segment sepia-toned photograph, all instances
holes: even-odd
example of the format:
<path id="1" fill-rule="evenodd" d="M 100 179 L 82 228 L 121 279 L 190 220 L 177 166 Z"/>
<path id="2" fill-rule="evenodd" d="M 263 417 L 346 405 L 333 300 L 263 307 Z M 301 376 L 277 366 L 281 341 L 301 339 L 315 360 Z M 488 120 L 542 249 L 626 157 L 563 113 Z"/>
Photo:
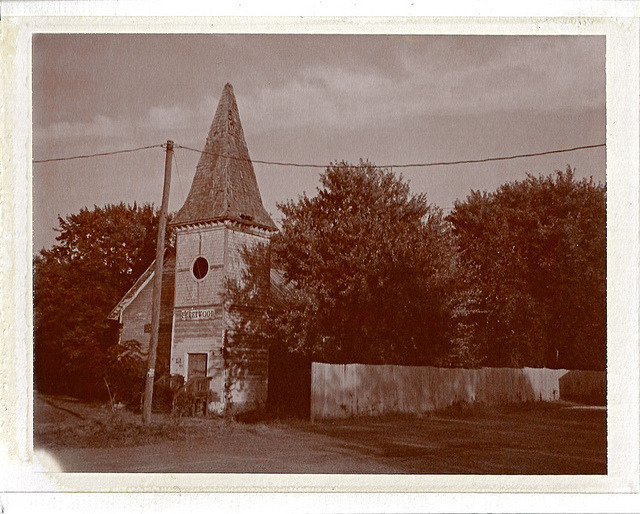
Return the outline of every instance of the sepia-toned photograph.
<path id="1" fill-rule="evenodd" d="M 92 473 L 186 473 L 448 475 L 607 475 L 607 118 L 605 35 L 144 34 L 38 33 L 32 38 L 33 360 L 33 445 L 56 460 L 61 471 Z"/>

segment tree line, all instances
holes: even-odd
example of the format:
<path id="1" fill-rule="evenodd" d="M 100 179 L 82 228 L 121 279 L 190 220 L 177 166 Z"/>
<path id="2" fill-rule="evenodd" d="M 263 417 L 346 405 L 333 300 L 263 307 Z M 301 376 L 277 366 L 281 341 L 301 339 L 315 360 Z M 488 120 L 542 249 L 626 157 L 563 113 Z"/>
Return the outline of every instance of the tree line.
<path id="1" fill-rule="evenodd" d="M 343 162 L 327 166 L 314 197 L 302 196 L 279 205 L 283 215 L 281 230 L 273 236 L 270 247 L 245 251 L 247 266 L 242 281 L 228 284 L 231 304 L 260 307 L 261 322 L 239 327 L 238 334 L 257 338 L 268 344 L 321 361 L 450 366 L 519 366 L 605 369 L 606 360 L 606 187 L 589 179 L 577 180 L 572 169 L 509 183 L 492 192 L 473 191 L 463 200 L 458 200 L 448 217 L 423 194 L 412 194 L 405 179 L 364 161 L 354 165 Z M 104 380 L 116 383 L 124 376 L 137 377 L 136 360 L 117 344 L 117 328 L 105 317 L 154 258 L 158 215 L 151 205 L 118 205 L 89 208 L 60 219 L 56 244 L 34 257 L 34 373 L 38 390 L 86 396 L 104 395 Z"/>
<path id="2" fill-rule="evenodd" d="M 263 339 L 266 343 L 325 362 L 476 367 L 543 367 L 577 369 L 606 369 L 606 187 L 590 179 L 577 180 L 571 167 L 548 176 L 527 176 L 525 180 L 506 183 L 493 192 L 472 191 L 464 200 L 458 200 L 448 217 L 437 207 L 428 203 L 425 194 L 412 194 L 404 178 L 365 162 L 355 165 L 342 162 L 329 166 L 321 177 L 316 196 L 305 196 L 278 205 L 283 214 L 282 228 L 272 239 L 269 249 L 246 249 L 245 256 L 248 265 L 242 280 L 230 286 L 230 299 L 238 305 L 254 303 L 265 310 L 262 323 L 239 328 L 243 336 Z M 270 300 L 257 295 L 268 264 L 277 274 L 271 281 Z"/>
<path id="3" fill-rule="evenodd" d="M 119 347 L 118 342 L 118 325 L 107 320 L 107 316 L 128 290 L 154 259 L 158 224 L 158 212 L 150 205 L 126 205 L 122 203 L 87 209 L 58 219 L 56 243 L 51 249 L 43 249 L 34 257 L 33 266 L 34 288 L 34 376 L 35 388 L 42 392 L 70 394 L 79 397 L 103 397 L 107 395 L 105 380 L 117 389 L 121 382 L 123 394 L 140 375 L 140 360 L 136 349 Z"/>

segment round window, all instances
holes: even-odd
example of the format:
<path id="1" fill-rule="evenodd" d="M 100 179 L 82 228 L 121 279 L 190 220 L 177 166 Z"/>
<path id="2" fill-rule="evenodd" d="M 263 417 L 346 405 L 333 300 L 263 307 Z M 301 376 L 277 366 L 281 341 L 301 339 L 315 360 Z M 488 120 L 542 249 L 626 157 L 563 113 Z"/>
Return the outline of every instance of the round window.
<path id="1" fill-rule="evenodd" d="M 194 261 L 192 270 L 194 277 L 199 280 L 204 278 L 207 275 L 209 267 L 208 261 L 203 257 L 199 257 Z"/>

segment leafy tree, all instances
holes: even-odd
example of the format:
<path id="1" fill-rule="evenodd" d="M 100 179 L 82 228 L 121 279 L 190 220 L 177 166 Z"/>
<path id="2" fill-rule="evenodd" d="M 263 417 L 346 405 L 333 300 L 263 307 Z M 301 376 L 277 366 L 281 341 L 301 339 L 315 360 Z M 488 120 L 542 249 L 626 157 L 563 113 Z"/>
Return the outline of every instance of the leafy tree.
<path id="1" fill-rule="evenodd" d="M 526 180 L 503 185 L 495 193 L 473 191 L 464 202 L 457 202 L 448 219 L 452 222 L 461 260 L 460 279 L 466 288 L 464 321 L 471 330 L 460 352 L 475 356 L 478 363 L 493 366 L 535 366 L 604 369 L 606 362 L 606 188 L 592 180 L 576 180 L 573 170 L 569 167 L 563 172 L 556 172 L 555 176 L 527 176 Z"/>
<path id="2" fill-rule="evenodd" d="M 105 317 L 154 258 L 158 216 L 151 205 L 129 206 L 122 204 L 102 207 L 84 208 L 78 213 L 59 219 L 57 242 L 51 249 L 43 249 L 34 260 L 34 364 L 36 388 L 46 392 L 61 392 L 87 397 L 106 394 L 103 377 L 107 368 L 107 357 L 114 359 L 112 347 L 117 338 L 117 329 Z"/>
<path id="3" fill-rule="evenodd" d="M 272 238 L 270 251 L 272 266 L 277 272 L 272 278 L 272 301 L 261 326 L 264 336 L 273 342 L 284 341 L 290 350 L 306 353 L 315 359 L 336 362 L 419 364 L 437 363 L 448 350 L 452 320 L 451 290 L 454 286 L 455 253 L 452 238 L 440 210 L 428 204 L 424 195 L 411 195 L 407 182 L 362 160 L 357 166 L 343 162 L 330 165 L 320 178 L 321 185 L 316 196 L 310 198 L 306 196 L 278 205 L 284 215 L 281 231 Z M 243 283 L 245 293 L 254 289 L 250 268 L 263 269 L 269 252 L 254 254 Z M 240 298 L 237 288 L 231 295 Z"/>

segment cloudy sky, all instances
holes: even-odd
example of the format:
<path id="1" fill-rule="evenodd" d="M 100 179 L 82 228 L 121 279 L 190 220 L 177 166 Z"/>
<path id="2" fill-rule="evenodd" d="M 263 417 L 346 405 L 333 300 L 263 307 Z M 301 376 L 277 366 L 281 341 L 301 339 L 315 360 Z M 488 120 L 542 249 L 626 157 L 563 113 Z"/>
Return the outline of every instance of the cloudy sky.
<path id="1" fill-rule="evenodd" d="M 338 160 L 358 161 L 361 157 L 379 165 L 472 159 L 544 151 L 605 142 L 605 37 L 549 36 L 189 35 L 81 35 L 39 34 L 33 39 L 33 156 L 34 160 L 102 152 L 163 143 L 169 138 L 184 146 L 202 148 L 225 82 L 233 85 L 251 158 L 261 160 L 323 164 Z M 162 148 L 115 156 L 33 165 L 34 253 L 55 243 L 57 216 L 77 212 L 81 207 L 120 202 L 160 202 L 164 161 Z M 579 175 L 605 182 L 605 149 L 597 149 L 493 163 L 409 169 L 401 171 L 415 192 L 426 192 L 430 201 L 448 211 L 456 198 L 463 199 L 472 189 L 493 190 L 504 182 L 522 179 L 526 173 L 547 174 L 571 164 Z M 314 194 L 320 170 L 254 164 L 265 207 L 276 221 L 281 216 L 275 204 L 305 192 Z M 195 153 L 177 149 L 169 210 L 179 210 L 189 189 L 198 158 Z"/>

